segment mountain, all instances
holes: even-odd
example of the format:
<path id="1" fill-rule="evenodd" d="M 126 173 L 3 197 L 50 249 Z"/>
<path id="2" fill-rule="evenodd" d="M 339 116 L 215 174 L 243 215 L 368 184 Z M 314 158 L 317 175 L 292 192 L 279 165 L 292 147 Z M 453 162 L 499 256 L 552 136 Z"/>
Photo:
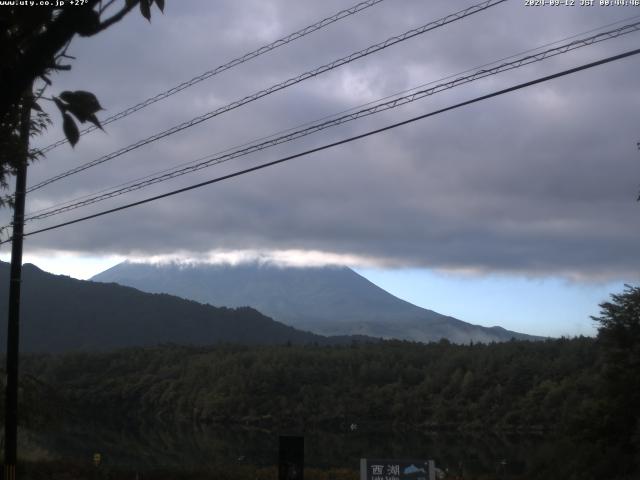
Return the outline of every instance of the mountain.
<path id="1" fill-rule="evenodd" d="M 231 307 L 250 306 L 288 325 L 324 335 L 365 335 L 378 338 L 393 338 L 427 342 L 444 338 L 457 343 L 503 341 L 513 338 L 534 340 L 539 338 L 506 330 L 500 327 L 486 327 L 475 325 L 416 306 L 392 295 L 347 267 L 282 267 L 268 264 L 250 263 L 235 265 L 187 264 L 150 264 L 123 262 L 93 277 L 94 281 L 117 283 L 156 293 L 168 293 L 200 302 Z"/>
<path id="2" fill-rule="evenodd" d="M 166 343 L 208 345 L 219 343 L 260 344 L 282 344 L 289 342 L 296 344 L 315 343 L 321 344 L 350 343 L 353 337 L 329 338 L 295 329 L 275 321 L 248 307 L 235 309 L 215 307 L 165 294 L 145 293 L 129 287 L 73 279 L 69 277 L 49 274 L 30 264 L 24 264 L 23 271 L 20 331 L 22 352 L 57 352 L 75 350 L 94 351 L 133 346 L 148 346 Z M 7 312 L 9 267 L 8 263 L 0 262 L 0 311 Z M 3 323 L 0 333 L 0 349 L 4 351 L 6 343 L 6 327 Z"/>

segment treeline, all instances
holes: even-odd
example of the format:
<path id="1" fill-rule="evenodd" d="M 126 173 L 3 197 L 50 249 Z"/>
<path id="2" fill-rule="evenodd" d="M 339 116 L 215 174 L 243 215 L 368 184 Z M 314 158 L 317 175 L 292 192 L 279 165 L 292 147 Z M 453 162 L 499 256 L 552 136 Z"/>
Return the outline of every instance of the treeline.
<path id="1" fill-rule="evenodd" d="M 543 435 L 551 449 L 532 464 L 553 465 L 525 478 L 548 478 L 548 471 L 558 472 L 558 463 L 563 463 L 564 478 L 628 478 L 637 463 L 637 409 L 625 408 L 637 385 L 626 378 L 613 389 L 610 356 L 604 354 L 602 340 L 581 337 L 540 342 L 514 341 L 497 344 L 454 345 L 446 341 L 428 344 L 394 341 L 346 346 L 289 345 L 252 347 L 232 345 L 209 347 L 167 345 L 150 348 L 132 348 L 109 353 L 83 353 L 23 356 L 22 365 L 20 424 L 31 430 L 63 428 L 65 422 L 113 426 L 143 425 L 182 428 L 195 424 L 234 429 L 240 426 L 280 431 L 343 432 L 356 423 L 360 434 L 385 430 L 451 432 Z M 623 395 L 624 385 L 633 392 Z M 628 373 L 637 379 L 637 370 Z"/>
<path id="2" fill-rule="evenodd" d="M 375 345 L 357 344 L 348 347 L 304 346 L 269 346 L 259 347 L 225 346 L 203 348 L 168 345 L 154 348 L 136 348 L 101 354 L 30 355 L 22 360 L 23 371 L 44 386 L 55 386 L 57 402 L 48 394 L 40 400 L 49 405 L 48 409 L 33 408 L 34 412 L 49 411 L 56 403 L 99 420 L 130 419 L 169 422 L 231 423 L 265 427 L 341 428 L 354 422 L 366 429 L 382 424 L 436 430 L 493 429 L 524 432 L 563 431 L 577 432 L 593 427 L 594 413 L 603 407 L 597 350 L 593 338 L 577 338 L 539 342 L 514 341 L 500 344 L 455 345 L 445 341 L 429 345 L 393 341 Z M 37 395 L 30 393 L 27 404 L 38 404 Z"/>

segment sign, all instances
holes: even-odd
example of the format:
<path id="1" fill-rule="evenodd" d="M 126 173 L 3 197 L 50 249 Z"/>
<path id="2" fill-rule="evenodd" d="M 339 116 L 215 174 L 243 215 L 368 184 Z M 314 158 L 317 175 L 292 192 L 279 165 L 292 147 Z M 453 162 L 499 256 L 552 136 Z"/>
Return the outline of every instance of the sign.
<path id="1" fill-rule="evenodd" d="M 362 458 L 360 462 L 360 480 L 435 480 L 435 465 L 433 460 L 409 460 L 387 459 L 366 459 Z"/>

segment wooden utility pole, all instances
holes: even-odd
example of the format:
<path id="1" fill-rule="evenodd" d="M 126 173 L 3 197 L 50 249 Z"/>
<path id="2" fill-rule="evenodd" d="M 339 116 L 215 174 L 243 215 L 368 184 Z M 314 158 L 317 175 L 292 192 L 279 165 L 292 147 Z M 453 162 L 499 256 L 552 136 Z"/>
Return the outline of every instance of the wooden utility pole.
<path id="1" fill-rule="evenodd" d="M 4 454 L 5 462 L 4 480 L 16 480 L 17 450 L 17 424 L 19 341 L 19 327 L 20 297 L 22 269 L 23 235 L 27 172 L 30 126 L 30 115 L 32 103 L 32 85 L 31 83 L 22 100 L 20 119 L 20 139 L 22 144 L 21 159 L 19 159 L 16 176 L 15 201 L 12 228 L 12 246 L 9 291 L 7 336 L 6 365 L 7 378 L 6 385 L 5 418 L 5 450 Z"/>

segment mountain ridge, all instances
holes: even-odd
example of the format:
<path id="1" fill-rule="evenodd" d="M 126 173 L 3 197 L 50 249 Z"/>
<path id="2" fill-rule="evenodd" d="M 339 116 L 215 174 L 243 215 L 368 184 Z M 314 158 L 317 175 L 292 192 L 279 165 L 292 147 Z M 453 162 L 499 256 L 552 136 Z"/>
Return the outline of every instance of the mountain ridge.
<path id="1" fill-rule="evenodd" d="M 134 287 L 147 292 L 168 293 L 211 305 L 224 305 L 229 307 L 250 306 L 287 325 L 325 335 L 363 335 L 378 338 L 394 338 L 404 340 L 427 342 L 444 338 L 457 343 L 507 341 L 512 339 L 538 340 L 542 338 L 507 330 L 500 326 L 488 327 L 476 325 L 414 305 L 387 292 L 346 266 L 310 267 L 286 267 L 267 263 L 249 262 L 235 265 L 173 262 L 158 264 L 123 262 L 91 278 L 95 281 L 113 282 Z"/>
<path id="2" fill-rule="evenodd" d="M 302 331 L 275 321 L 252 308 L 218 308 L 166 294 L 145 293 L 131 287 L 74 279 L 67 276 L 50 274 L 31 264 L 24 264 L 21 305 L 21 351 L 30 352 L 101 351 L 134 346 L 153 346 L 166 343 L 200 346 L 224 343 L 235 343 L 248 345 L 279 344 L 343 344 L 358 340 L 376 340 L 359 337 L 328 337 Z M 0 310 L 7 311 L 8 283 L 3 281 L 0 285 Z M 0 261 L 0 277 L 9 278 L 9 264 Z M 6 343 L 6 328 L 0 330 L 0 349 L 4 350 Z"/>

